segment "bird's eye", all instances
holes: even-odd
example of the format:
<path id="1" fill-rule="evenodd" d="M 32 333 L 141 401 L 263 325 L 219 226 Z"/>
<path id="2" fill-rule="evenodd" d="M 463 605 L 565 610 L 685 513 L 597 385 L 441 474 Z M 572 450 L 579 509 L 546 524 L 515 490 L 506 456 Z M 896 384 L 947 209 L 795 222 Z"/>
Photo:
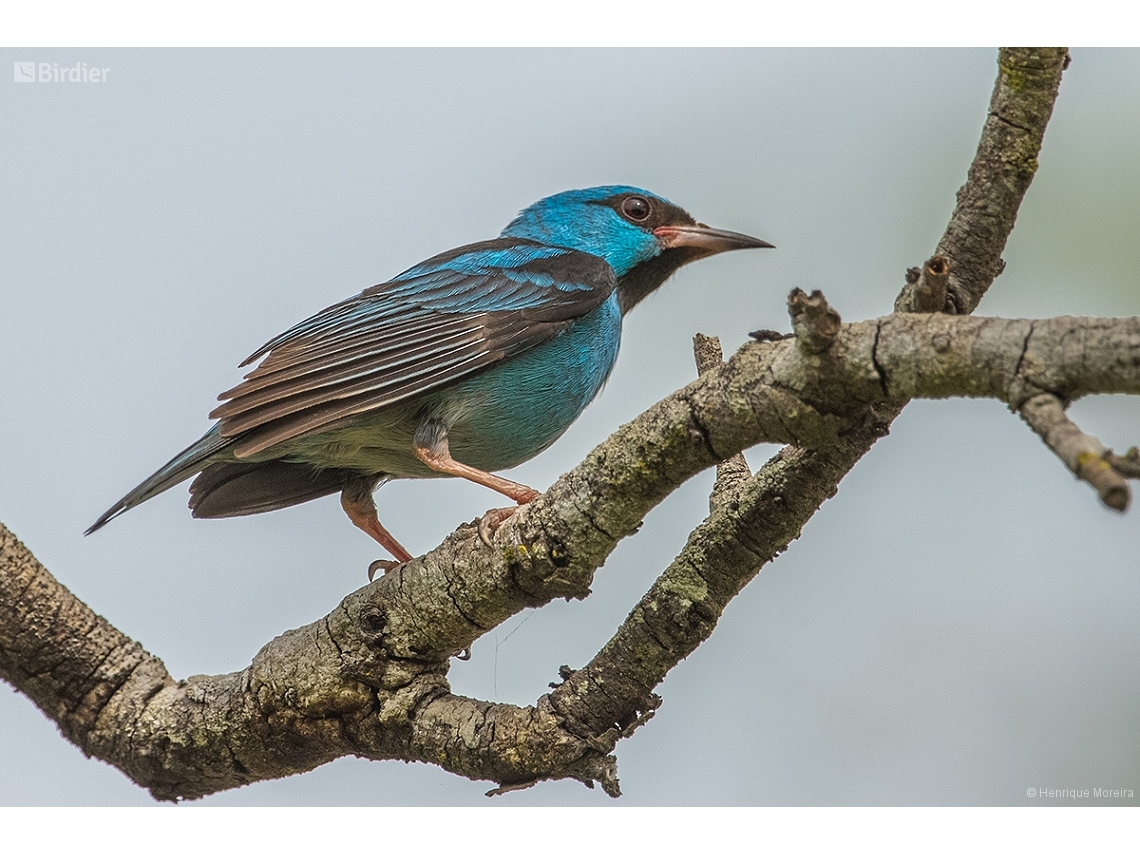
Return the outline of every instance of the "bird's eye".
<path id="1" fill-rule="evenodd" d="M 627 218 L 633 221 L 640 222 L 645 220 L 649 217 L 650 211 L 650 207 L 649 203 L 645 198 L 638 196 L 630 196 L 623 200 L 621 204 L 621 211 Z"/>

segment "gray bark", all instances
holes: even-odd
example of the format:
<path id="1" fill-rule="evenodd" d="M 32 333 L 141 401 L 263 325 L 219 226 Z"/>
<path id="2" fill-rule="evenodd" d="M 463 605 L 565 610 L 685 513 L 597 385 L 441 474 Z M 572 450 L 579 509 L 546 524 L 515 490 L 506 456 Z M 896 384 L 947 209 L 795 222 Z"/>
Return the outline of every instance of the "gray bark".
<path id="1" fill-rule="evenodd" d="M 1063 408 L 1083 394 L 1140 393 L 1140 318 L 1019 320 L 968 317 L 1000 271 L 1002 250 L 1029 182 L 1067 57 L 1064 49 L 1005 49 L 979 150 L 935 258 L 907 282 L 891 316 L 844 325 L 821 293 L 793 292 L 789 300 L 795 337 L 746 344 L 722 365 L 718 342 L 697 338 L 698 378 L 621 428 L 539 498 L 504 522 L 486 547 L 473 527 L 460 528 L 435 549 L 347 596 L 333 612 L 266 644 L 246 669 L 232 674 L 175 680 L 160 662 L 72 596 L 0 525 L 0 675 L 34 701 L 84 753 L 106 759 L 160 799 L 189 798 L 310 769 L 344 755 L 429 762 L 468 778 L 495 781 L 499 792 L 568 777 L 619 794 L 613 746 L 649 719 L 661 701 L 653 692 L 667 673 L 711 634 L 725 605 L 792 539 L 912 398 L 995 397 L 1023 416 L 1072 470 L 1093 485 L 1107 505 L 1121 510 L 1128 504 L 1127 478 L 1140 474 L 1135 452 L 1117 456 L 1071 425 Z M 683 482 L 713 464 L 719 467 L 709 515 L 594 659 L 526 708 L 453 695 L 447 681 L 448 659 L 516 613 L 560 598 L 586 597 L 595 573 L 620 540 L 635 533 L 645 515 Z M 753 476 L 738 453 L 761 441 L 786 445 Z"/>

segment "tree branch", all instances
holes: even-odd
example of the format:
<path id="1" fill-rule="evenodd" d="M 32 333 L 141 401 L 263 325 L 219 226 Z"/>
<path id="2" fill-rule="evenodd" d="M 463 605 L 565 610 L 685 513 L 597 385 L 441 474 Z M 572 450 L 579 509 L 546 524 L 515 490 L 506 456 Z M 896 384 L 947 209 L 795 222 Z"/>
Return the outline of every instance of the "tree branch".
<path id="1" fill-rule="evenodd" d="M 1136 448 L 1132 449 L 1127 457 L 1120 458 L 1104 447 L 1097 438 L 1083 433 L 1066 415 L 1061 401 L 1055 394 L 1043 393 L 1029 399 L 1018 410 L 1026 422 L 1078 478 L 1087 482 L 1094 488 L 1105 505 L 1117 511 L 1126 511 L 1130 501 L 1130 492 L 1126 477 L 1140 477 L 1136 462 Z"/>
<path id="2" fill-rule="evenodd" d="M 1004 266 L 1001 255 L 1015 223 L 1019 206 L 1038 168 L 1038 155 L 1058 91 L 1062 74 L 1070 60 L 1066 48 L 1002 48 L 999 54 L 999 74 L 991 99 L 989 111 L 966 184 L 958 191 L 956 207 L 935 253 L 950 260 L 949 296 L 952 301 L 945 310 L 960 314 L 972 313 Z M 913 286 L 908 287 L 896 303 L 896 311 L 907 311 L 913 304 Z"/>
<path id="3" fill-rule="evenodd" d="M 1059 86 L 1061 74 L 1069 62 L 1066 49 L 1002 49 L 999 59 L 1000 72 L 991 101 L 991 110 L 966 184 L 959 192 L 958 203 L 936 256 L 912 276 L 895 304 L 896 311 L 943 311 L 970 314 L 1003 266 L 1000 256 L 1016 218 L 1017 210 L 1036 169 L 1036 158 Z M 637 643 L 638 623 L 645 624 L 645 615 L 670 612 L 673 577 L 684 573 L 686 565 L 703 568 L 717 566 L 715 547 L 701 552 L 701 540 L 721 531 L 725 550 L 750 538 L 763 540 L 763 532 L 790 532 L 784 545 L 794 537 L 815 508 L 805 510 L 784 500 L 815 491 L 820 503 L 835 492 L 839 482 L 900 413 L 903 404 L 868 405 L 866 422 L 843 437 L 842 442 L 814 451 L 786 447 L 751 480 L 753 503 L 742 506 L 738 526 L 715 520 L 717 488 L 709 505 L 714 514 L 692 535 L 684 551 L 641 602 L 604 651 L 587 667 L 606 674 L 620 650 L 636 651 L 652 649 Z M 730 557 L 721 564 L 730 577 L 734 566 L 743 585 L 780 547 Z M 723 604 L 718 599 L 702 620 L 690 618 L 695 606 L 668 626 L 699 626 L 698 639 L 708 636 Z M 636 708 L 646 689 L 632 680 L 624 705 L 611 703 L 606 717 L 616 721 Z M 886 373 L 875 359 L 879 341 L 871 352 L 884 394 L 888 389 Z M 692 649 L 683 638 L 674 648 L 673 665 Z M 780 340 L 780 336 L 764 331 L 753 336 L 762 341 Z M 764 491 L 765 480 L 785 486 L 786 490 Z M 576 679 L 585 687 L 598 678 L 586 673 Z M 665 660 L 656 669 L 662 676 L 672 666 Z M 959 268 L 952 282 L 950 258 Z M 1127 464 L 1138 468 L 1131 450 Z"/>
<path id="4" fill-rule="evenodd" d="M 174 682 L 160 663 L 66 592 L 8 531 L 0 526 L 0 674 L 30 696 L 84 752 L 112 762 L 159 798 L 187 798 L 308 769 L 344 754 L 430 762 L 467 777 L 492 780 L 511 790 L 544 778 L 575 778 L 619 793 L 611 747 L 651 715 L 659 700 L 651 693 L 664 674 L 708 636 L 729 599 L 789 542 L 911 398 L 965 395 L 1000 398 L 1016 410 L 1044 392 L 1066 402 L 1086 393 L 1140 392 L 1140 320 L 1058 319 L 1038 322 L 904 314 L 843 326 L 822 298 L 793 299 L 800 319 L 795 340 L 749 344 L 615 433 L 545 494 L 501 525 L 489 550 L 468 525 L 435 550 L 349 596 L 329 616 L 271 641 L 241 673 Z M 712 500 L 710 514 L 601 653 L 533 707 L 493 704 L 451 695 L 445 678 L 449 656 L 523 608 L 588 594 L 592 578 L 619 540 L 634 532 L 647 512 L 694 473 L 765 440 L 789 445 L 755 474 Z M 1006 50 L 977 156 L 939 251 L 949 263 L 948 301 L 959 315 L 972 310 L 991 283 L 1032 171 L 1066 57 L 1065 50 Z M 938 302 L 924 291 L 917 305 Z M 916 306 L 904 290 L 900 305 Z"/>
<path id="5" fill-rule="evenodd" d="M 841 326 L 831 347 L 823 354 L 805 353 L 795 340 L 746 344 L 732 357 L 618 431 L 541 497 L 498 529 L 493 550 L 482 545 L 471 525 L 460 529 L 435 550 L 347 597 L 330 616 L 271 641 L 242 673 L 174 682 L 156 660 L 69 595 L 5 530 L 0 578 L 2 675 L 36 701 L 84 751 L 113 762 L 159 797 L 192 797 L 256 780 L 300 772 L 341 755 L 425 760 L 470 777 L 514 784 L 549 776 L 597 780 L 616 793 L 608 749 L 655 703 L 650 692 L 666 671 L 707 636 L 728 599 L 791 540 L 867 447 L 866 436 L 883 436 L 892 415 L 911 397 L 994 396 L 1018 410 L 1045 388 L 1069 401 L 1085 393 L 1140 393 L 1140 318 L 1027 321 L 935 315 L 900 315 Z M 761 441 L 792 443 L 704 522 L 619 633 L 592 663 L 532 709 L 450 696 L 445 677 L 448 657 L 523 608 L 563 596 L 583 596 L 608 551 L 671 489 L 706 466 Z"/>
<path id="6" fill-rule="evenodd" d="M 716 465 L 716 477 L 709 501 L 711 511 L 732 500 L 736 493 L 751 476 L 751 472 L 743 453 L 738 453 Z M 723 364 L 723 353 L 718 337 L 709 337 L 697 332 L 694 337 L 694 355 L 699 376 Z"/>

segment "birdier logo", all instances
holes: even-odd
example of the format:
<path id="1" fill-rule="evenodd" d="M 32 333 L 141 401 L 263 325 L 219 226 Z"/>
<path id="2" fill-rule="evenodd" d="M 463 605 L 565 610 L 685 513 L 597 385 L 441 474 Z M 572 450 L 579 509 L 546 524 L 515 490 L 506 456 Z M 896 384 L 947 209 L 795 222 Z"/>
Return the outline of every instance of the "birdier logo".
<path id="1" fill-rule="evenodd" d="M 110 68 L 90 67 L 84 62 L 76 62 L 74 66 L 61 66 L 57 63 L 14 61 L 14 82 L 67 83 L 103 83 L 107 81 Z"/>

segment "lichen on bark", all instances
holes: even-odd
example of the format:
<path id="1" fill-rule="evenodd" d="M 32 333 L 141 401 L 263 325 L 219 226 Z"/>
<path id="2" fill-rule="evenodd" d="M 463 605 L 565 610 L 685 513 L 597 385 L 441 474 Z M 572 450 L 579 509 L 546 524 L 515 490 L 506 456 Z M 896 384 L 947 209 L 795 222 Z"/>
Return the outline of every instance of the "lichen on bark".
<path id="1" fill-rule="evenodd" d="M 996 398 L 1021 413 L 1049 443 L 1067 465 L 1096 482 L 1106 465 L 1123 480 L 1140 474 L 1136 458 L 1115 455 L 1069 429 L 1058 413 L 1081 394 L 1140 393 L 1140 318 L 1017 320 L 969 317 L 1001 268 L 1001 255 L 1030 182 L 1067 56 L 1065 49 L 1002 49 L 998 76 L 978 150 L 937 253 L 949 265 L 948 281 L 935 278 L 915 301 L 914 282 L 908 279 L 896 307 L 939 309 L 843 324 L 821 293 L 791 295 L 794 337 L 747 343 L 723 363 L 706 340 L 700 376 L 614 433 L 537 500 L 512 515 L 485 546 L 473 526 L 461 527 L 435 549 L 350 594 L 329 614 L 268 642 L 242 672 L 175 681 L 158 659 L 108 624 L 51 577 L 9 531 L 0 526 L 0 675 L 26 694 L 85 752 L 114 764 L 160 799 L 192 798 L 257 781 L 303 772 L 343 755 L 427 762 L 466 777 L 496 782 L 500 793 L 552 778 L 572 778 L 619 794 L 613 747 L 650 719 L 662 701 L 653 693 L 665 675 L 712 633 L 728 601 L 787 546 L 910 400 L 964 395 Z M 601 651 L 528 707 L 455 696 L 446 680 L 450 658 L 523 609 L 588 595 L 595 575 L 621 540 L 634 534 L 647 513 L 686 480 L 712 465 L 720 465 L 708 515 Z M 760 441 L 786 446 L 753 475 L 737 454 Z"/>

